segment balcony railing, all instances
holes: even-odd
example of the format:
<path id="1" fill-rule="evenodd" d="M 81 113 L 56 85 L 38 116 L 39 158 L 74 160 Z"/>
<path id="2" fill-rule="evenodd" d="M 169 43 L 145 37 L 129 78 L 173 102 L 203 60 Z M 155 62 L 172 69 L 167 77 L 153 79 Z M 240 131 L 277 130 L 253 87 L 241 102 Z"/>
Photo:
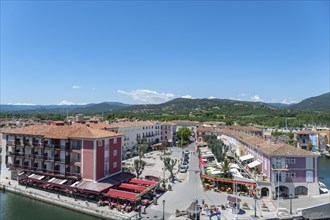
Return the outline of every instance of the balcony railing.
<path id="1" fill-rule="evenodd" d="M 71 150 L 81 150 L 81 146 L 73 145 L 71 148 Z"/>
<path id="2" fill-rule="evenodd" d="M 44 147 L 48 149 L 54 149 L 55 147 L 55 145 L 53 144 L 45 144 Z"/>
<path id="3" fill-rule="evenodd" d="M 24 144 L 24 146 L 33 146 L 31 142 L 29 141 L 25 141 Z"/>
<path id="4" fill-rule="evenodd" d="M 44 146 L 44 144 L 40 142 L 33 142 L 33 146 L 39 148 L 43 148 Z"/>
<path id="5" fill-rule="evenodd" d="M 288 168 L 288 164 L 282 164 L 278 165 L 272 165 L 273 170 L 287 170 Z"/>
<path id="6" fill-rule="evenodd" d="M 44 160 L 45 158 L 45 156 L 41 155 L 34 155 L 35 159 L 38 160 Z"/>
<path id="7" fill-rule="evenodd" d="M 54 157 L 46 156 L 44 156 L 44 159 L 47 161 L 54 161 Z"/>
<path id="8" fill-rule="evenodd" d="M 10 146 L 15 146 L 15 141 L 13 140 L 9 140 L 8 142 L 7 140 L 7 145 Z"/>

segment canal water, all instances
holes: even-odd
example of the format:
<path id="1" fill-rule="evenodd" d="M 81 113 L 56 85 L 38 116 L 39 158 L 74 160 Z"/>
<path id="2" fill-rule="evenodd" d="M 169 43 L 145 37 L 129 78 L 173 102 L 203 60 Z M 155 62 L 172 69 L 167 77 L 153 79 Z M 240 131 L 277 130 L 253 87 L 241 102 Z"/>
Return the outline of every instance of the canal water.
<path id="1" fill-rule="evenodd" d="M 23 196 L 8 192 L 8 191 L 4 192 L 0 191 L 0 220 L 100 220 L 100 218 L 95 217 L 87 215 L 64 208 L 42 202 L 29 198 Z"/>
<path id="2" fill-rule="evenodd" d="M 319 181 L 325 184 L 330 191 L 330 158 L 325 156 L 326 155 L 322 155 L 322 156 L 318 158 L 318 173 Z"/>

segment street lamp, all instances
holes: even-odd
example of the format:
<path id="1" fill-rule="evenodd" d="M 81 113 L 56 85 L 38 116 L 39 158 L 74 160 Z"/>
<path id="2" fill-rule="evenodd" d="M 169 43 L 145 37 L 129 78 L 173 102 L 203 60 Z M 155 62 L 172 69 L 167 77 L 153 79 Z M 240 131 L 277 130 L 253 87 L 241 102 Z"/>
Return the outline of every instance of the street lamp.
<path id="1" fill-rule="evenodd" d="M 292 194 L 290 194 L 290 213 L 292 216 Z"/>
<path id="2" fill-rule="evenodd" d="M 165 189 L 165 176 L 166 168 L 165 170 L 165 165 L 164 163 L 164 168 L 162 168 L 163 170 L 163 186 Z"/>
<path id="3" fill-rule="evenodd" d="M 165 200 L 162 201 L 163 205 L 163 215 L 162 220 L 165 220 Z"/>
<path id="4" fill-rule="evenodd" d="M 257 217 L 256 211 L 257 199 L 258 199 L 260 195 L 259 196 L 259 191 L 260 189 L 256 187 L 256 193 L 254 197 L 255 201 L 255 211 L 254 209 L 255 213 L 254 216 Z"/>

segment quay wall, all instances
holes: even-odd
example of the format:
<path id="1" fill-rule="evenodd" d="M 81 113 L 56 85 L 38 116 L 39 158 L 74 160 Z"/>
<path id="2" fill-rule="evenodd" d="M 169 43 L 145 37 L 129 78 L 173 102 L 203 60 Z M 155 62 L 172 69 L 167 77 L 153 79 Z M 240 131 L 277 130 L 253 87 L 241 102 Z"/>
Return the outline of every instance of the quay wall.
<path id="1" fill-rule="evenodd" d="M 14 193 L 34 199 L 51 204 L 59 206 L 79 212 L 89 215 L 95 216 L 100 218 L 114 220 L 133 220 L 138 219 L 137 215 L 133 216 L 126 216 L 123 214 L 115 213 L 110 210 L 99 210 L 95 207 L 87 207 L 93 203 L 81 201 L 82 200 L 78 201 L 86 205 L 85 206 L 75 203 L 77 202 L 70 201 L 71 198 L 60 195 L 59 198 L 54 198 L 54 196 L 58 196 L 56 194 L 48 193 L 53 195 L 53 197 L 48 197 L 44 195 L 34 192 L 38 190 L 32 190 L 29 188 L 24 190 L 19 187 L 15 185 L 5 185 L 0 182 L 0 190 L 7 191 Z"/>

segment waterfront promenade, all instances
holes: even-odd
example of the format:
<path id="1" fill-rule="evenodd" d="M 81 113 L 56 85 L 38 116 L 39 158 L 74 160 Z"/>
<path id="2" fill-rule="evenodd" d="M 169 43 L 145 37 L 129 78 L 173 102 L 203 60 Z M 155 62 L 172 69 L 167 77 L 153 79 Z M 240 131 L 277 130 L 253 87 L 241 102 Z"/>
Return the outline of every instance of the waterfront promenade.
<path id="1" fill-rule="evenodd" d="M 138 219 L 138 213 L 134 212 L 128 213 L 123 213 L 113 210 L 111 210 L 107 207 L 98 207 L 96 203 L 93 203 L 80 200 L 76 200 L 72 198 L 43 191 L 32 188 L 26 188 L 25 186 L 19 185 L 17 181 L 10 180 L 1 178 L 0 184 L 0 188 L 5 188 L 5 190 L 28 197 L 45 202 L 63 207 L 90 215 L 106 219 Z"/>

